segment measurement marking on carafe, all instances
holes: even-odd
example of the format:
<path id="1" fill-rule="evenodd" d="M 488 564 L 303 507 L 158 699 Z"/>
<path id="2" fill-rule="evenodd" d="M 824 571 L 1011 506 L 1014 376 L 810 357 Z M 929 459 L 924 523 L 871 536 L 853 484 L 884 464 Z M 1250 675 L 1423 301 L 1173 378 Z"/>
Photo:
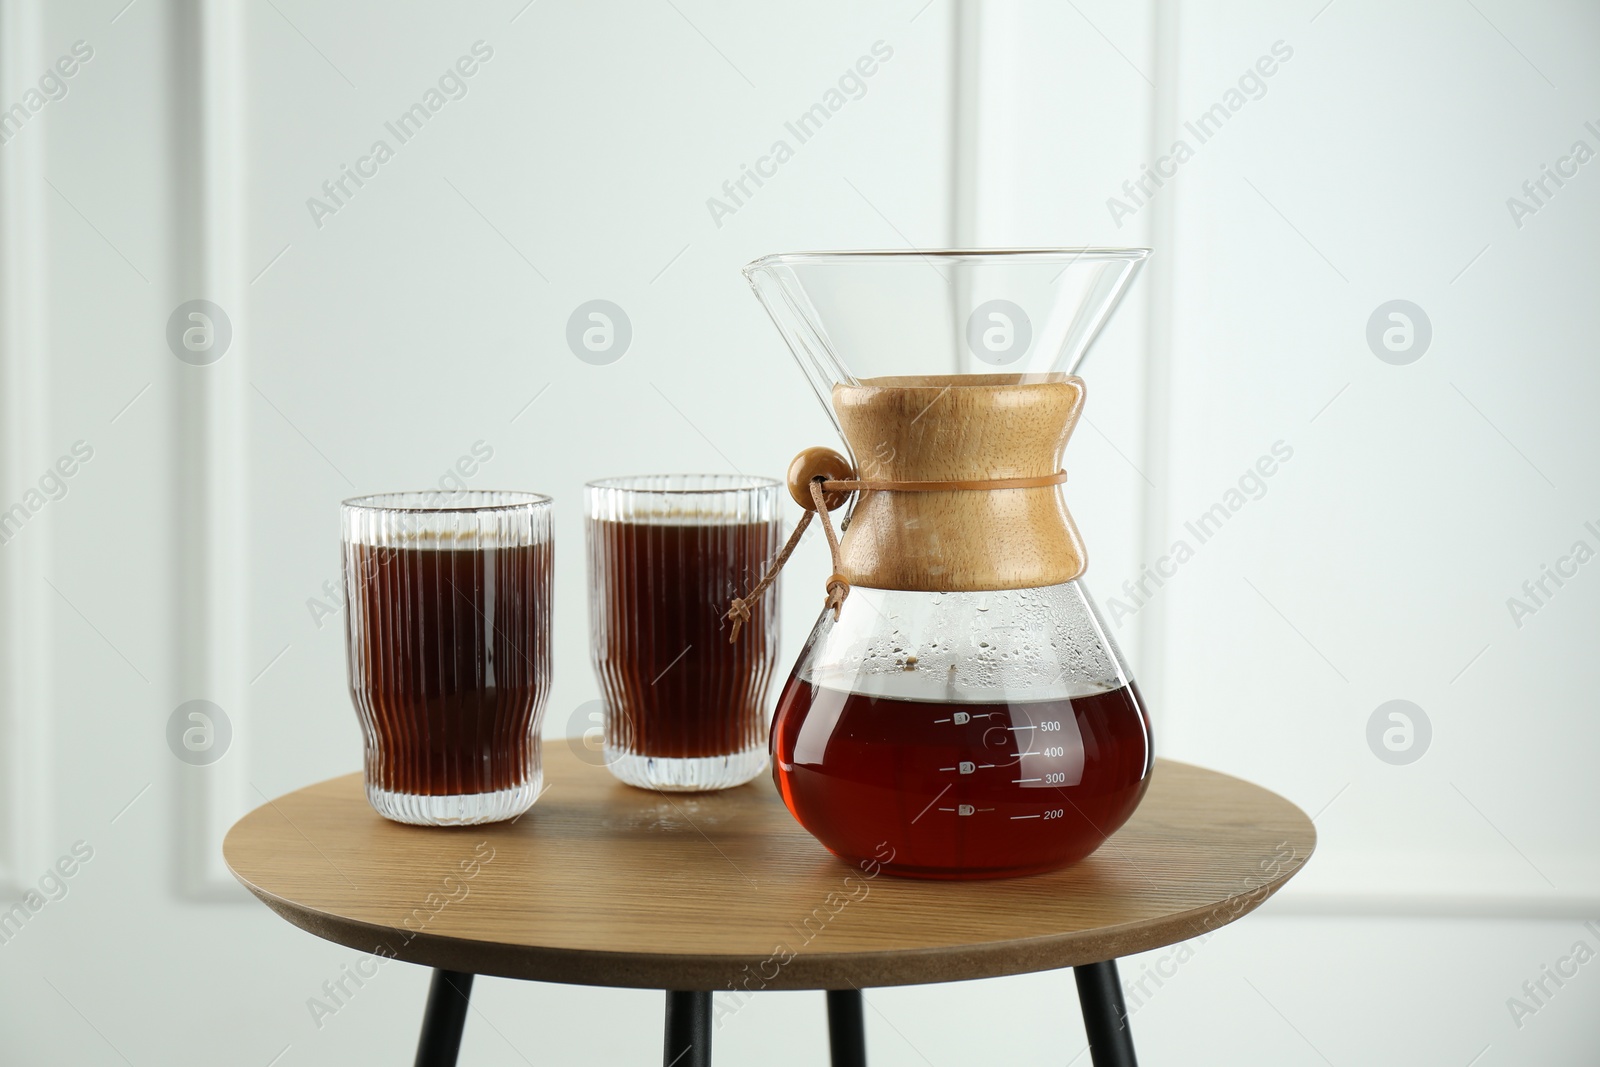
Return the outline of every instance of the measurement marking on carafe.
<path id="1" fill-rule="evenodd" d="M 1033 778 L 1014 779 L 1013 784 L 1019 784 L 1031 782 L 1038 782 L 1043 780 L 1042 778 L 1037 777 Z"/>
<path id="2" fill-rule="evenodd" d="M 1014 732 L 1028 730 L 1033 730 L 1037 727 L 1030 725 L 1026 726 L 1016 726 L 1008 727 L 1007 729 Z"/>
<path id="3" fill-rule="evenodd" d="M 1038 814 L 1031 815 L 1018 815 L 1009 817 L 1011 820 L 1036 819 L 1042 818 L 1042 815 Z"/>

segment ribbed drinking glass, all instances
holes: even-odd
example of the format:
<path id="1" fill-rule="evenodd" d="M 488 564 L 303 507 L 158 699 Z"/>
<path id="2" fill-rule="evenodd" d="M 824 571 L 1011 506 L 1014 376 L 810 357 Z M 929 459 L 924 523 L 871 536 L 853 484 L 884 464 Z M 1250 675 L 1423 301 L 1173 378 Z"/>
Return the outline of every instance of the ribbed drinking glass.
<path id="1" fill-rule="evenodd" d="M 344 501 L 342 512 L 349 679 L 365 742 L 365 777 L 369 802 L 383 816 L 401 822 L 428 825 L 464 825 L 509 819 L 529 810 L 542 787 L 538 726 L 550 688 L 550 606 L 552 542 L 549 498 L 535 493 L 468 490 L 389 493 Z"/>
<path id="2" fill-rule="evenodd" d="M 730 475 L 648 475 L 595 481 L 586 487 L 592 651 L 605 702 L 605 759 L 612 772 L 624 782 L 646 788 L 687 791 L 727 788 L 749 781 L 767 765 L 769 715 L 766 699 L 774 668 L 777 642 L 776 587 L 755 602 L 737 643 L 729 643 L 729 601 L 754 585 L 780 546 L 779 483 L 769 479 Z"/>

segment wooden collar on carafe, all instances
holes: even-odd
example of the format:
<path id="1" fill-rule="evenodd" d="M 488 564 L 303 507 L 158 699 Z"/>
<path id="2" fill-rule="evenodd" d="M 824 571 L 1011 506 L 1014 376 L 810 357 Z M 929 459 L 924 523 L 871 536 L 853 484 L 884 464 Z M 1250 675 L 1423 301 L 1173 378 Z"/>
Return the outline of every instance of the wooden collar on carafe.
<path id="1" fill-rule="evenodd" d="M 797 455 L 788 472 L 791 495 L 804 508 L 799 522 L 759 582 L 743 597 L 734 597 L 725 616 L 731 623 L 730 643 L 736 640 L 744 623 L 752 616 L 752 606 L 773 583 L 795 549 L 813 516 L 819 516 L 830 549 L 833 571 L 826 582 L 825 610 L 831 608 L 836 621 L 851 587 L 842 570 L 839 540 L 828 513 L 846 504 L 851 493 L 862 491 L 924 492 L 980 491 L 1053 487 L 1069 480 L 1065 469 L 1049 475 L 992 479 L 968 479 L 915 481 L 859 479 L 847 459 L 833 450 L 816 446 Z"/>

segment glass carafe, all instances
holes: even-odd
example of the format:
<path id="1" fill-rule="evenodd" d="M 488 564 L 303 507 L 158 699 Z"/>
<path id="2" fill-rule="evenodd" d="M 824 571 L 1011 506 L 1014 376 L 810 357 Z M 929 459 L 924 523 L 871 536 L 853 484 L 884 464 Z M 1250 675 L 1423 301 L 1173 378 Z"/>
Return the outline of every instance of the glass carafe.
<path id="1" fill-rule="evenodd" d="M 803 453 L 791 473 L 792 495 L 836 507 L 848 499 L 828 600 L 779 698 L 772 730 L 773 771 L 780 793 L 795 818 L 830 851 L 852 862 L 875 861 L 892 874 L 932 878 L 1004 877 L 1053 869 L 1083 859 L 1128 819 L 1144 794 L 1153 762 L 1149 720 L 1137 687 L 1081 580 L 1086 552 L 1062 496 L 1061 455 L 1085 399 L 1077 365 L 1148 253 L 1142 248 L 1071 250 L 811 253 L 765 257 L 744 268 L 747 276 L 849 447 L 850 458 Z M 820 478 L 852 488 L 811 496 L 808 483 Z"/>

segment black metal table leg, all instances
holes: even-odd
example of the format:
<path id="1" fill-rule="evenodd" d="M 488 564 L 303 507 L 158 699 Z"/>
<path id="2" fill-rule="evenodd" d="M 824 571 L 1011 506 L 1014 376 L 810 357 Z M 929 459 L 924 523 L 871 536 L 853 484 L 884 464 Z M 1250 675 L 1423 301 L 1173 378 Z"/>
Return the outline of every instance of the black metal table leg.
<path id="1" fill-rule="evenodd" d="M 469 997 L 474 976 L 468 973 L 434 969 L 416 1053 L 415 1067 L 455 1067 L 468 1011 Z"/>
<path id="2" fill-rule="evenodd" d="M 666 996 L 664 1058 L 665 1067 L 711 1067 L 712 1017 L 712 994 L 708 992 L 667 991 Z"/>
<path id="3" fill-rule="evenodd" d="M 826 994 L 832 1067 L 866 1067 L 866 1057 L 863 1001 L 860 989 L 845 990 L 828 990 Z"/>
<path id="4" fill-rule="evenodd" d="M 1115 959 L 1073 968 L 1079 995 L 1081 1009 L 1089 1042 L 1093 1067 L 1137 1067 L 1125 1004 Z"/>

